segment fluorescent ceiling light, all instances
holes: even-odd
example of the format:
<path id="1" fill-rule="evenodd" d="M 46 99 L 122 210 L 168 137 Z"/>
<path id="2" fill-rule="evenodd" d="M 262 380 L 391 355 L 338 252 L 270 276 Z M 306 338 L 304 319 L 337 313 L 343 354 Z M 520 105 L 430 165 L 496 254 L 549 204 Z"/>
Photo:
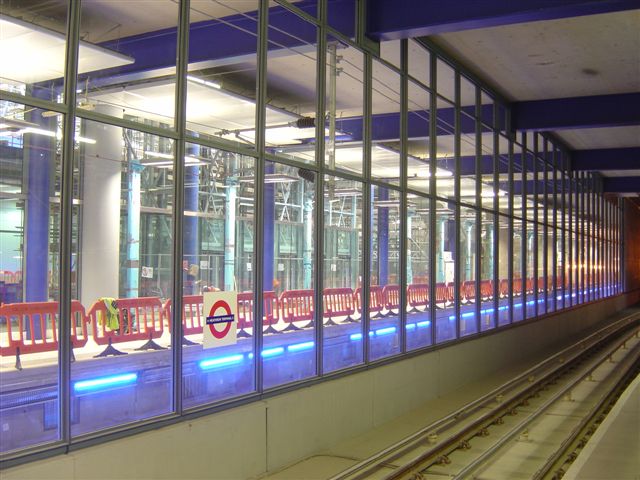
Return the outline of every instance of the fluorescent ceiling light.
<path id="1" fill-rule="evenodd" d="M 63 77 L 64 73 L 66 35 L 5 15 L 0 15 L 0 57 L 2 61 L 1 77 L 22 83 L 30 84 Z M 113 51 L 85 42 L 81 40 L 78 56 L 78 73 L 85 73 L 133 63 L 134 59 Z"/>
<path id="2" fill-rule="evenodd" d="M 303 179 L 299 178 L 285 174 L 265 174 L 264 184 L 285 183 L 292 183 L 298 181 Z M 255 177 L 251 176 L 247 176 L 245 177 L 239 177 L 239 181 L 245 183 L 255 183 Z"/>
<path id="3" fill-rule="evenodd" d="M 215 82 L 208 81 L 194 76 L 188 75 L 186 80 L 196 83 L 213 88 L 219 90 L 221 89 L 221 85 L 219 83 Z"/>

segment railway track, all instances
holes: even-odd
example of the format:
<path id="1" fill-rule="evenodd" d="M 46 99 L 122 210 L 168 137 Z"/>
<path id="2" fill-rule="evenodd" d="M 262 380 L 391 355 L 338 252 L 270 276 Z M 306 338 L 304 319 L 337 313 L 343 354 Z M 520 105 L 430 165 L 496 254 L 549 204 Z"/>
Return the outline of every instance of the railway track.
<path id="1" fill-rule="evenodd" d="M 640 314 L 636 313 L 614 322 L 538 364 L 491 392 L 335 476 L 331 480 L 380 479 L 406 479 L 417 480 L 450 478 L 463 479 L 531 478 L 559 480 L 626 386 L 640 372 Z"/>

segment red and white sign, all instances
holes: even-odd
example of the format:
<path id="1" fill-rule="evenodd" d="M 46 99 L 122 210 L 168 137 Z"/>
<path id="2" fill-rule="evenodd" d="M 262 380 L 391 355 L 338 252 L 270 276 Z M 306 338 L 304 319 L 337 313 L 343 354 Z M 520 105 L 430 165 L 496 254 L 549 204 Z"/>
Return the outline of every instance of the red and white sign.
<path id="1" fill-rule="evenodd" d="M 203 312 L 206 316 L 206 323 L 203 327 L 203 348 L 213 348 L 222 346 L 235 344 L 237 341 L 237 292 L 205 292 L 203 295 Z"/>

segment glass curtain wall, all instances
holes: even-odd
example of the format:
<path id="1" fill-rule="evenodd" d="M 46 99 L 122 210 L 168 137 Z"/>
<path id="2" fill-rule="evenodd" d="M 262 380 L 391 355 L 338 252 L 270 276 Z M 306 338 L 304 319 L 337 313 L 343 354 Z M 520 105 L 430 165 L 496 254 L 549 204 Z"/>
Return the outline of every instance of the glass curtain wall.
<path id="1" fill-rule="evenodd" d="M 83 0 L 72 17 L 65 2 L 50 2 L 36 13 L 31 2 L 10 2 L 2 15 L 2 43 L 11 54 L 0 74 L 0 402 L 2 459 L 23 456 L 33 448 L 66 445 L 122 428 L 133 431 L 198 410 L 212 409 L 347 370 L 356 371 L 380 360 L 400 359 L 405 352 L 424 349 L 579 303 L 620 292 L 620 204 L 602 200 L 597 179 L 568 170 L 568 153 L 540 134 L 511 131 L 505 102 L 456 64 L 417 40 L 384 42 L 379 54 L 353 40 L 357 26 L 364 27 L 351 2 L 300 2 L 218 1 L 164 2 L 142 19 L 146 1 Z M 69 29 L 67 18 L 81 19 Z"/>

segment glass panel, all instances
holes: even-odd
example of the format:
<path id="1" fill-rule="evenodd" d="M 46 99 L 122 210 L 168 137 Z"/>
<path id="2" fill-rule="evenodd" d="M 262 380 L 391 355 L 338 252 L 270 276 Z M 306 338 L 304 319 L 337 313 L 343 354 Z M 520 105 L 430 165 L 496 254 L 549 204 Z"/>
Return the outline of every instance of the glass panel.
<path id="1" fill-rule="evenodd" d="M 474 117 L 475 107 L 475 102 L 473 106 L 467 109 L 463 109 L 460 115 L 460 123 L 461 135 L 460 142 L 461 148 L 460 173 L 460 201 L 470 205 L 476 205 L 476 193 L 477 189 L 476 180 L 476 176 L 482 172 L 476 172 L 477 155 L 482 153 L 482 137 L 476 134 L 476 121 Z"/>
<path id="2" fill-rule="evenodd" d="M 522 259 L 524 254 L 526 262 L 530 261 L 527 255 L 523 250 L 523 236 L 526 242 L 526 235 L 523 228 L 526 222 L 519 219 L 513 219 L 513 256 L 512 260 L 513 264 L 513 314 L 512 321 L 515 322 L 525 319 L 525 297 L 527 286 L 526 280 L 527 276 L 523 275 L 522 264 Z"/>
<path id="3" fill-rule="evenodd" d="M 493 275 L 495 257 L 494 244 L 495 227 L 494 224 L 495 219 L 494 214 L 482 211 L 481 216 L 481 242 L 479 246 L 481 259 L 480 281 L 481 315 L 481 329 L 484 330 L 495 327 L 495 320 L 496 314 L 494 300 L 494 286 L 496 281 Z"/>
<path id="4" fill-rule="evenodd" d="M 0 22 L 0 41 L 2 57 L 2 68 L 0 68 L 0 89 L 11 92 L 54 102 L 63 102 L 63 79 L 65 67 L 67 8 L 67 2 L 52 2 L 44 5 L 40 2 L 13 1 L 2 3 Z M 95 70 L 105 63 L 116 66 L 121 60 L 107 50 L 91 45 L 92 38 L 82 41 L 79 48 L 78 67 L 80 73 L 87 73 Z"/>
<path id="5" fill-rule="evenodd" d="M 317 55 L 316 48 L 317 28 L 291 12 L 283 10 L 276 16 L 270 16 L 268 36 L 267 82 L 266 139 L 267 152 L 309 163 L 315 162 L 314 142 L 316 133 L 316 85 Z"/>
<path id="6" fill-rule="evenodd" d="M 436 339 L 438 343 L 456 338 L 456 322 L 454 304 L 454 290 L 453 286 L 456 280 L 454 266 L 456 260 L 455 249 L 455 231 L 456 227 L 454 203 L 437 199 L 436 204 L 435 260 L 436 264 L 435 306 L 436 310 Z"/>
<path id="7" fill-rule="evenodd" d="M 455 98 L 455 92 L 454 69 L 447 63 L 438 57 L 437 64 L 437 94 L 440 96 L 453 101 Z"/>
<path id="8" fill-rule="evenodd" d="M 371 173 L 372 177 L 384 182 L 395 184 L 399 184 L 400 165 L 400 75 L 380 62 L 373 60 L 372 95 L 372 134 Z"/>
<path id="9" fill-rule="evenodd" d="M 436 129 L 437 134 L 436 143 L 436 192 L 439 197 L 444 198 L 455 199 L 455 193 L 454 189 L 455 183 L 454 177 L 455 165 L 454 150 L 455 138 L 454 134 L 455 130 L 454 125 L 454 108 L 452 104 L 442 100 L 438 100 L 437 110 Z"/>
<path id="10" fill-rule="evenodd" d="M 517 263 L 521 258 L 519 255 L 517 260 L 514 253 L 512 256 L 509 251 L 509 242 L 512 242 L 515 253 L 515 248 L 519 241 L 520 237 L 516 238 L 515 233 L 512 236 L 509 230 L 509 218 L 502 215 L 498 215 L 498 254 L 497 258 L 498 264 L 498 292 L 499 296 L 498 311 L 498 325 L 504 325 L 510 323 L 510 314 L 509 305 L 510 295 L 509 272 L 509 262 Z M 515 293 L 516 285 L 521 278 L 517 278 L 514 273 L 513 286 L 511 290 Z M 520 247 L 517 252 L 520 254 Z"/>
<path id="11" fill-rule="evenodd" d="M 408 45 L 408 73 L 417 80 L 421 82 L 428 87 L 430 86 L 430 52 L 425 48 L 414 40 L 409 38 Z"/>
<path id="12" fill-rule="evenodd" d="M 482 291 L 478 292 L 476 281 L 477 276 L 476 265 L 476 260 L 478 252 L 478 247 L 476 241 L 476 230 L 477 226 L 476 217 L 476 210 L 468 207 L 460 207 L 460 222 L 459 226 L 460 242 L 460 247 L 459 256 L 455 255 L 455 247 L 454 250 L 454 261 L 459 259 L 460 265 L 460 280 L 459 280 L 461 291 L 460 301 L 463 304 L 460 309 L 460 335 L 462 336 L 477 332 L 478 321 L 476 315 L 476 304 L 482 297 Z"/>
<path id="13" fill-rule="evenodd" d="M 401 40 L 390 40 L 386 41 L 380 41 L 380 58 L 381 58 L 394 66 L 399 69 L 401 68 L 400 54 L 401 54 Z"/>
<path id="14" fill-rule="evenodd" d="M 429 241 L 430 221 L 429 198 L 408 194 L 407 237 L 407 281 L 406 308 L 407 314 L 406 327 L 407 350 L 423 347 L 431 344 L 431 323 L 429 293 L 430 246 Z"/>
<path id="15" fill-rule="evenodd" d="M 116 117 L 145 123 L 149 119 L 158 127 L 172 128 L 174 124 L 175 92 L 175 69 L 177 34 L 178 4 L 173 2 L 161 2 L 154 5 L 153 14 L 149 14 L 149 3 L 144 0 L 135 0 L 124 2 L 114 2 L 110 0 L 88 0 L 82 2 L 81 21 L 80 28 L 85 41 L 99 45 L 91 49 L 101 53 L 92 55 L 93 65 L 86 71 L 81 70 L 78 76 L 77 107 Z M 219 43 L 210 41 L 202 45 L 202 58 L 209 58 Z"/>
<path id="16" fill-rule="evenodd" d="M 3 118 L 36 125 L 37 127 L 17 127 L 0 131 L 0 142 L 2 146 L 2 160 L 0 164 L 0 222 L 2 230 L 0 254 L 0 324 L 1 328 L 0 389 L 7 402 L 2 405 L 2 427 L 0 451 L 6 452 L 53 441 L 60 439 L 58 395 L 58 354 L 59 302 L 60 186 L 61 164 L 60 157 L 62 116 L 49 116 L 42 110 L 0 100 Z M 72 342 L 80 349 L 87 341 L 82 305 L 75 303 L 73 310 L 73 331 Z M 78 289 L 75 283 L 70 288 Z"/>
<path id="17" fill-rule="evenodd" d="M 327 3 L 327 14 L 328 18 L 327 22 L 329 26 L 346 36 L 353 39 L 355 36 L 356 17 L 357 3 L 350 0 L 333 0 Z"/>
<path id="18" fill-rule="evenodd" d="M 333 169 L 344 170 L 358 174 L 362 173 L 363 149 L 362 144 L 363 122 L 363 66 L 364 56 L 360 51 L 350 46 L 345 46 L 331 36 L 328 40 L 326 84 L 326 101 L 325 126 L 327 133 L 325 144 L 325 163 L 328 168 Z"/>
<path id="19" fill-rule="evenodd" d="M 74 213 L 75 255 L 75 276 L 78 280 L 78 290 L 72 296 L 84 306 L 93 341 L 75 352 L 76 360 L 71 366 L 72 422 L 71 431 L 74 436 L 170 412 L 172 402 L 171 353 L 168 347 L 171 341 L 167 303 L 172 293 L 172 272 L 173 144 L 172 140 L 132 130 L 85 120 L 77 120 L 77 127 L 87 142 L 79 144 L 75 178 L 81 203 Z M 127 407 L 113 409 L 114 404 Z"/>
<path id="20" fill-rule="evenodd" d="M 371 186 L 372 195 L 371 218 L 371 259 L 369 313 L 371 319 L 369 336 L 370 346 L 370 361 L 398 353 L 400 349 L 399 340 L 399 291 L 400 279 L 399 275 L 400 219 L 399 215 L 400 205 L 400 192 L 383 187 Z"/>
<path id="21" fill-rule="evenodd" d="M 253 319 L 254 223 L 255 199 L 255 181 L 254 158 L 190 143 L 186 143 L 186 158 L 183 231 L 183 387 L 183 403 L 185 408 L 254 391 Z M 206 321 L 211 312 L 204 310 L 204 305 L 213 305 L 216 298 L 210 292 L 233 292 L 237 294 L 237 314 L 235 338 L 231 335 L 231 344 L 205 348 L 203 341 L 203 327 L 208 328 Z"/>
<path id="22" fill-rule="evenodd" d="M 428 137 L 429 133 L 430 107 L 430 93 L 413 81 L 409 81 L 408 90 L 408 187 L 414 189 L 428 193 L 430 186 L 429 144 Z"/>
<path id="23" fill-rule="evenodd" d="M 303 379 L 315 375 L 314 310 L 314 262 L 315 242 L 314 238 L 315 198 L 315 173 L 309 170 L 268 162 L 265 166 L 265 182 L 263 202 L 264 222 L 264 245 L 269 247 L 264 251 L 263 295 L 271 301 L 264 320 L 264 348 L 261 354 L 263 365 L 265 388 Z"/>
<path id="24" fill-rule="evenodd" d="M 256 53 L 258 24 L 257 19 L 258 0 L 226 0 L 213 2 L 198 0 L 191 2 L 189 52 L 190 62 L 187 79 L 187 128 L 197 137 L 224 139 L 232 144 L 253 145 L 255 138 L 255 103 Z M 277 113 L 267 109 L 267 120 L 271 120 Z M 274 23 L 280 16 L 275 15 Z"/>
<path id="25" fill-rule="evenodd" d="M 323 318 L 324 323 L 323 334 L 324 338 L 323 371 L 328 372 L 352 366 L 363 362 L 363 328 L 361 319 L 363 260 L 363 240 L 362 233 L 363 209 L 362 200 L 363 188 L 362 183 L 325 175 L 324 196 L 324 241 Z"/>

